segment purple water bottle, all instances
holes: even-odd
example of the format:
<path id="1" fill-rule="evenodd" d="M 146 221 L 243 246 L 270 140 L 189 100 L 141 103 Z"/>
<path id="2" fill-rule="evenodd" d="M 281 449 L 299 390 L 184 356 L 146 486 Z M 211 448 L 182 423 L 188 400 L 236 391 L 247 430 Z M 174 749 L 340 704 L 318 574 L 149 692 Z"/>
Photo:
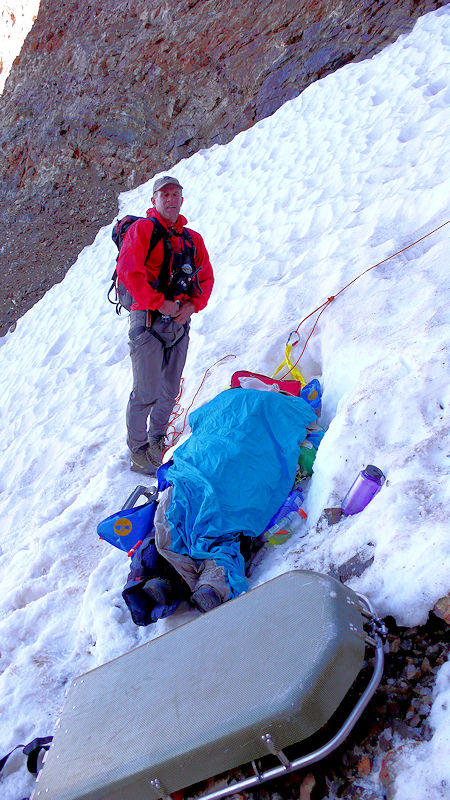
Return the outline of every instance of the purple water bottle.
<path id="1" fill-rule="evenodd" d="M 359 474 L 347 493 L 341 505 L 342 513 L 347 516 L 356 514 L 364 509 L 375 495 L 379 492 L 385 480 L 385 477 L 381 470 L 372 465 L 367 465 Z"/>

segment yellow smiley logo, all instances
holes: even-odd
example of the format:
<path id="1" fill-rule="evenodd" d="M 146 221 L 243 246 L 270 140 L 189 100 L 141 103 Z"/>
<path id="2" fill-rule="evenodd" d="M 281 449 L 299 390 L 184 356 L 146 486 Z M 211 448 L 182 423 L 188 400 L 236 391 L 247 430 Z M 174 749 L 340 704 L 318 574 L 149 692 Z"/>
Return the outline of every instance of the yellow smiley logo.
<path id="1" fill-rule="evenodd" d="M 132 524 L 130 520 L 126 518 L 121 518 L 115 521 L 113 528 L 115 532 L 118 536 L 126 536 L 131 532 L 132 528 Z"/>

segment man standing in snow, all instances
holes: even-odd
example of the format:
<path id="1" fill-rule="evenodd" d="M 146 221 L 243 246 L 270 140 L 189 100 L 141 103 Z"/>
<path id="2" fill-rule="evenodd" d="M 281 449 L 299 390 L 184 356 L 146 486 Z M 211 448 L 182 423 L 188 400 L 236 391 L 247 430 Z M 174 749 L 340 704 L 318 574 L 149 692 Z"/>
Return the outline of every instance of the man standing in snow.
<path id="1" fill-rule="evenodd" d="M 187 221 L 179 212 L 183 203 L 182 186 L 175 177 L 165 176 L 156 180 L 153 187 L 152 206 L 147 212 L 147 219 L 139 219 L 126 230 L 117 263 L 117 275 L 133 298 L 130 314 L 129 343 L 133 372 L 133 385 L 126 412 L 127 442 L 131 455 L 131 469 L 146 474 L 155 474 L 161 462 L 167 426 L 178 392 L 188 349 L 190 316 L 206 307 L 214 282 L 213 273 L 206 247 L 200 234 L 184 227 Z"/>

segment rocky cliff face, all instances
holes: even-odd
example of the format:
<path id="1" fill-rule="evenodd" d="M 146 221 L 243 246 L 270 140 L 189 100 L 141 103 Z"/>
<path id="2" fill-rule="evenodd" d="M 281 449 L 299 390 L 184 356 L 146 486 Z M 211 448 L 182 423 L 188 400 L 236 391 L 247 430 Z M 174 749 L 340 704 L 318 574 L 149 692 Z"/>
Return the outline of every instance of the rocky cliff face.
<path id="1" fill-rule="evenodd" d="M 444 4 L 449 0 L 321 0 L 294 3 L 288 0 L 82 0 L 42 0 L 36 21 L 12 69 L 0 102 L 0 223 L 3 235 L 0 247 L 0 331 L 1 335 L 56 282 L 60 281 L 83 247 L 91 242 L 98 229 L 112 219 L 117 209 L 117 194 L 150 178 L 153 174 L 214 143 L 224 143 L 299 94 L 307 85 L 350 61 L 368 57 L 412 27 L 417 17 Z"/>

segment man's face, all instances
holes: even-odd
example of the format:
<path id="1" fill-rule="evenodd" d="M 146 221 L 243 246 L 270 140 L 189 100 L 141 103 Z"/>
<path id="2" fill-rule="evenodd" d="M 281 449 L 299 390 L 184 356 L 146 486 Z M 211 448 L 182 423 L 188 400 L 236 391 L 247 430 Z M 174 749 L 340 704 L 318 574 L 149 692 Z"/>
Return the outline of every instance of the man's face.
<path id="1" fill-rule="evenodd" d="M 183 202 L 182 191 L 176 184 L 167 184 L 157 191 L 152 198 L 152 203 L 161 216 L 172 223 L 175 223 L 177 219 Z"/>

